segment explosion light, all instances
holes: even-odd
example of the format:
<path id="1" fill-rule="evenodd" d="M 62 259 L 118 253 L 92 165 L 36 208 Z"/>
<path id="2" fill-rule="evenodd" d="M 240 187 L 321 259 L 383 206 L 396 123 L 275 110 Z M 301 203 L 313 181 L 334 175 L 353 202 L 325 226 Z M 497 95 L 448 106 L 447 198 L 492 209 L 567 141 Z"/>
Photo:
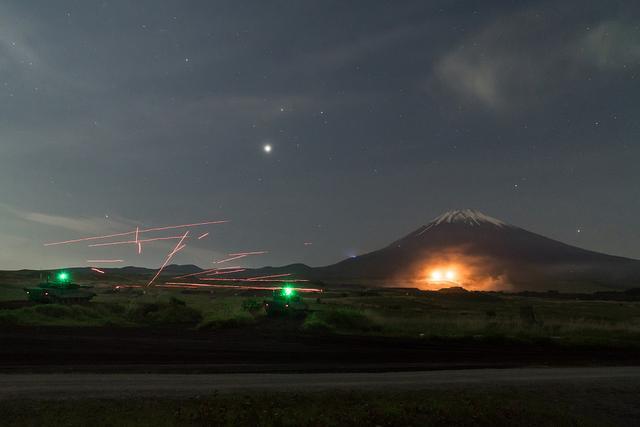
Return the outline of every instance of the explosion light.
<path id="1" fill-rule="evenodd" d="M 444 269 L 438 269 L 431 271 L 430 276 L 430 281 L 435 282 L 453 282 L 457 280 L 458 276 L 456 269 L 450 268 Z"/>

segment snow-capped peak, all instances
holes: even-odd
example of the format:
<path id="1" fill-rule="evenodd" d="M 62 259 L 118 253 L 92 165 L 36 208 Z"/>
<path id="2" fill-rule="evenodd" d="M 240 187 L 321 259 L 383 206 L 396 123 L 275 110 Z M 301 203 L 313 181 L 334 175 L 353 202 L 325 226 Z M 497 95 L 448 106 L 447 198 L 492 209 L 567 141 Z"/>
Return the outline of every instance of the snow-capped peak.
<path id="1" fill-rule="evenodd" d="M 508 224 L 495 218 L 491 217 L 473 209 L 464 209 L 460 210 L 455 210 L 449 211 L 435 218 L 431 221 L 430 225 L 436 226 L 445 223 L 460 223 L 472 226 L 478 226 L 484 224 L 490 224 L 499 227 L 503 227 L 508 226 Z"/>

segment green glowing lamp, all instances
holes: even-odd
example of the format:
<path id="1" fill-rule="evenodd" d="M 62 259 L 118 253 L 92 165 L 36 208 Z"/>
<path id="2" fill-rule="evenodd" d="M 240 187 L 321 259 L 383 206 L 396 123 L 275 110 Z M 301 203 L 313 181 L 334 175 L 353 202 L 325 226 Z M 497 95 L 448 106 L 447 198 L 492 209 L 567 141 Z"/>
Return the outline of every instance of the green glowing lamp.
<path id="1" fill-rule="evenodd" d="M 287 286 L 282 289 L 282 292 L 285 297 L 290 297 L 294 295 L 295 291 L 292 287 Z"/>
<path id="2" fill-rule="evenodd" d="M 68 282 L 70 278 L 70 277 L 69 273 L 65 272 L 60 272 L 57 276 L 59 282 L 64 283 Z"/>

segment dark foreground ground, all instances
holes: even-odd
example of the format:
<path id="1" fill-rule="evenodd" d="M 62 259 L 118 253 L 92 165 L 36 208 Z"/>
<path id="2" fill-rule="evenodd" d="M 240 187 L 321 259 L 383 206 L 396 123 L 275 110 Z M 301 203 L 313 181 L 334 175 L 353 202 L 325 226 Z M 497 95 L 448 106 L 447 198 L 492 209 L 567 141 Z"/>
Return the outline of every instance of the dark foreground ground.
<path id="1" fill-rule="evenodd" d="M 130 426 L 199 425 L 281 426 L 370 425 L 640 425 L 640 367 L 640 354 L 637 349 L 563 346 L 546 341 L 542 343 L 463 340 L 428 340 L 359 335 L 307 334 L 288 322 L 274 320 L 247 327 L 212 330 L 198 330 L 179 328 L 49 327 L 0 327 L 0 425 Z"/>
<path id="2" fill-rule="evenodd" d="M 579 368 L 534 368 L 383 372 L 335 373 L 246 373 L 224 374 L 105 374 L 72 373 L 68 374 L 0 374 L 0 399 L 30 398 L 35 399 L 56 399 L 115 398 L 156 397 L 186 398 L 219 393 L 253 392 L 258 391 L 278 392 L 289 391 L 304 392 L 330 390 L 382 390 L 387 391 L 443 389 L 459 386 L 469 388 L 500 385 L 525 386 L 531 385 L 553 387 L 558 385 L 614 387 L 623 386 L 640 387 L 640 367 L 585 367 Z"/>
<path id="3" fill-rule="evenodd" d="M 477 342 L 470 339 L 440 341 L 369 336 L 304 334 L 275 321 L 266 326 L 206 331 L 175 329 L 84 327 L 13 327 L 0 329 L 0 372 L 66 372 L 70 371 L 107 372 L 274 372 L 286 371 L 309 372 L 418 370 L 468 368 L 496 368 L 532 366 L 640 365 L 640 349 L 588 347 L 568 347 L 550 343 Z"/>
<path id="4" fill-rule="evenodd" d="M 390 387 L 360 390 L 355 387 L 318 391 L 303 391 L 300 386 L 292 391 L 247 390 L 240 392 L 204 394 L 192 397 L 132 397 L 125 392 L 117 398 L 98 398 L 64 399 L 64 393 L 53 399 L 24 398 L 0 399 L 0 417 L 2 426 L 44 425 L 49 426 L 194 426 L 215 425 L 238 426 L 468 426 L 637 426 L 640 421 L 640 385 L 637 378 L 563 378 L 561 374 L 540 382 L 534 379 L 502 382 L 485 378 L 486 383 L 443 383 L 409 390 Z M 442 378 L 447 373 L 440 371 Z"/>

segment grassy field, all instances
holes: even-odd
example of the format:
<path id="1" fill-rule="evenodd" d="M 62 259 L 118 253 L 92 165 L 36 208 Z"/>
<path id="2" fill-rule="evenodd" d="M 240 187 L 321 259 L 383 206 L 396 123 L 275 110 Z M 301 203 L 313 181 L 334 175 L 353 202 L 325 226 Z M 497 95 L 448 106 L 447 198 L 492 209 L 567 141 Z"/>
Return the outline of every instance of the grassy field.
<path id="1" fill-rule="evenodd" d="M 307 318 L 304 327 L 340 331 L 358 330 L 376 334 L 443 339 L 471 338 L 484 340 L 551 341 L 568 344 L 591 345 L 640 346 L 640 302 L 584 301 L 555 300 L 476 293 L 453 295 L 431 293 L 423 296 L 407 296 L 393 295 L 362 297 L 349 297 L 329 299 Z"/>
<path id="2" fill-rule="evenodd" d="M 640 302 L 628 301 L 589 301 L 526 297 L 503 294 L 462 292 L 458 293 L 419 292 L 396 290 L 361 291 L 350 289 L 309 295 L 305 300 L 311 310 L 300 327 L 301 331 L 313 334 L 361 334 L 410 337 L 435 340 L 481 340 L 486 341 L 553 342 L 564 345 L 573 345 L 621 347 L 640 347 Z M 94 289 L 99 294 L 91 303 L 83 305 L 46 305 L 19 307 L 0 306 L 0 326 L 23 325 L 88 326 L 146 326 L 179 325 L 186 328 L 219 328 L 244 327 L 261 323 L 266 315 L 261 306 L 263 300 L 269 297 L 269 292 L 242 292 L 235 290 L 218 290 L 210 292 L 186 293 L 180 290 L 153 290 L 145 293 L 137 292 L 113 293 L 109 287 Z M 26 300 L 20 285 L 0 285 L 0 301 L 15 300 Z"/>
<path id="3" fill-rule="evenodd" d="M 217 395 L 185 400 L 159 399 L 131 399 L 109 400 L 101 399 L 42 401 L 34 400 L 0 401 L 0 412 L 3 426 L 34 425 L 63 426 L 113 426 L 168 426 L 172 425 L 271 426 L 465 426 L 470 425 L 493 426 L 587 426 L 632 425 L 639 413 L 635 404 L 639 390 L 628 388 L 615 390 L 580 386 L 564 386 L 551 389 L 530 387 L 497 387 L 396 392 L 250 393 L 235 395 Z"/>

